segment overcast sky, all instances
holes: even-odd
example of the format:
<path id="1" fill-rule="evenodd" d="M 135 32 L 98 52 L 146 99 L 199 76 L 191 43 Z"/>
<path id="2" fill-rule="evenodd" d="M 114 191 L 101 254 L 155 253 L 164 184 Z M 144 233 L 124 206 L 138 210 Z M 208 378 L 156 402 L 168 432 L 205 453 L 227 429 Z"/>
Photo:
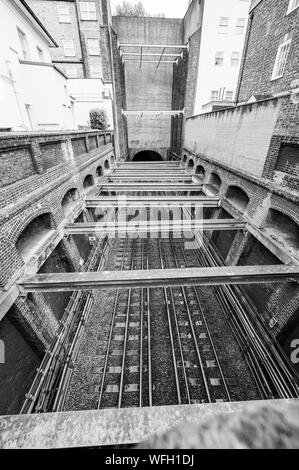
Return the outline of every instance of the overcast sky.
<path id="1" fill-rule="evenodd" d="M 142 0 L 144 6 L 147 12 L 151 14 L 164 13 L 166 17 L 173 18 L 182 18 L 187 10 L 188 4 L 188 0 Z M 112 12 L 114 15 L 116 5 L 121 4 L 123 0 L 111 0 Z M 139 0 L 129 0 L 132 4 L 138 3 Z"/>

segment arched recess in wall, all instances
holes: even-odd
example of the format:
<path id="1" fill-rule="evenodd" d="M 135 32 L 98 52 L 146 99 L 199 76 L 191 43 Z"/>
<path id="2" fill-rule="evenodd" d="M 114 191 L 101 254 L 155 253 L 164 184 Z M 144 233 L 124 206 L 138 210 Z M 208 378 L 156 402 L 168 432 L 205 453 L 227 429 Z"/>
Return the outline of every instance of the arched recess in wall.
<path id="1" fill-rule="evenodd" d="M 163 159 L 161 155 L 157 152 L 149 150 L 145 150 L 140 152 L 139 152 L 133 157 L 132 161 L 136 162 L 151 161 L 163 161 Z"/>
<path id="2" fill-rule="evenodd" d="M 187 155 L 184 155 L 183 160 L 184 165 L 185 164 L 187 160 Z"/>
<path id="3" fill-rule="evenodd" d="M 115 161 L 115 157 L 112 155 L 110 158 L 111 165 L 113 166 Z"/>
<path id="4" fill-rule="evenodd" d="M 33 219 L 23 230 L 19 236 L 16 242 L 16 248 L 23 259 L 26 262 L 32 258 L 32 257 L 38 250 L 43 244 L 52 230 L 52 217 L 50 213 L 45 213 Z"/>
<path id="5" fill-rule="evenodd" d="M 206 173 L 204 167 L 202 165 L 198 165 L 196 168 L 195 172 L 196 176 L 198 176 L 203 182 L 205 179 L 205 177 Z"/>
<path id="6" fill-rule="evenodd" d="M 264 228 L 268 232 L 270 236 L 280 243 L 290 248 L 298 253 L 299 247 L 299 225 L 288 216 L 277 210 L 273 209 L 269 209 L 267 217 L 264 224 Z"/>
<path id="7" fill-rule="evenodd" d="M 102 177 L 103 175 L 103 170 L 102 166 L 98 166 L 96 170 L 97 177 Z"/>
<path id="8" fill-rule="evenodd" d="M 245 191 L 240 188 L 241 187 L 235 186 L 229 186 L 229 187 L 226 193 L 226 199 L 236 208 L 241 212 L 245 211 L 247 207 L 249 202 L 249 198 Z"/>
<path id="9" fill-rule="evenodd" d="M 108 160 L 105 160 L 104 167 L 106 171 L 110 169 L 110 164 Z"/>
<path id="10" fill-rule="evenodd" d="M 218 174 L 212 172 L 209 178 L 208 184 L 212 187 L 212 189 L 218 193 L 219 193 L 221 187 L 222 181 Z"/>
<path id="11" fill-rule="evenodd" d="M 194 167 L 195 165 L 193 160 L 191 158 L 188 162 L 188 163 L 187 167 L 188 171 L 193 172 Z"/>
<path id="12" fill-rule="evenodd" d="M 77 188 L 73 188 L 68 191 L 67 192 L 63 198 L 61 203 L 65 216 L 67 216 L 72 210 L 76 204 L 76 200 L 77 202 L 79 198 L 79 192 Z"/>
<path id="13" fill-rule="evenodd" d="M 94 185 L 94 179 L 92 175 L 87 175 L 84 180 L 83 183 L 83 185 L 84 189 L 88 188 Z"/>

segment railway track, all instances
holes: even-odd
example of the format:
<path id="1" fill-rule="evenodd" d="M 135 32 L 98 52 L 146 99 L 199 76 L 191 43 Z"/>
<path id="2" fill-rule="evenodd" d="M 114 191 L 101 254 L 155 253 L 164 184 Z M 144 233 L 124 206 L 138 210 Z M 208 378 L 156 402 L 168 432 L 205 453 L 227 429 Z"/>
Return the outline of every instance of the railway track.
<path id="1" fill-rule="evenodd" d="M 112 318 L 99 391 L 98 408 L 141 406 L 148 406 L 166 404 L 185 404 L 224 401 L 230 401 L 230 396 L 228 388 L 197 292 L 194 288 L 176 288 L 144 289 L 120 289 L 116 291 Z M 119 244 L 116 269 L 153 269 L 174 268 L 186 263 L 183 253 L 182 242 L 168 241 L 161 239 L 126 239 Z"/>

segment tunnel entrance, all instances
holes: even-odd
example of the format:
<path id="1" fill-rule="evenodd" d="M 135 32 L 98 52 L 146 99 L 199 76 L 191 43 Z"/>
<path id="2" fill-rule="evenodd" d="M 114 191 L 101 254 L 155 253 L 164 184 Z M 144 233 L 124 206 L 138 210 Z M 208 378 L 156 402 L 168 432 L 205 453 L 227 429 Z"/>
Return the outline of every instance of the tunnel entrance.
<path id="1" fill-rule="evenodd" d="M 132 161 L 136 162 L 155 161 L 163 161 L 163 160 L 162 156 L 158 153 L 154 151 L 145 150 L 147 151 L 143 151 L 139 152 L 134 156 Z"/>

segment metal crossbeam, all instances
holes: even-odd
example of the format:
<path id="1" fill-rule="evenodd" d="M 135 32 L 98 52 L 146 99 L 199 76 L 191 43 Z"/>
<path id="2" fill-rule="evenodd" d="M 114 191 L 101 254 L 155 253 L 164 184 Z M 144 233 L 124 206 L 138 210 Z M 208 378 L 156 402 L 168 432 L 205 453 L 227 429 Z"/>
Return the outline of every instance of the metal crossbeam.
<path id="1" fill-rule="evenodd" d="M 130 52 L 122 52 L 122 56 L 128 55 L 129 56 L 140 56 L 140 53 Z M 176 57 L 180 57 L 180 53 L 176 54 L 174 53 L 170 53 L 164 52 L 163 56 Z M 146 56 L 155 56 L 159 57 L 162 55 L 159 53 L 144 53 L 141 55 Z"/>
<path id="2" fill-rule="evenodd" d="M 108 182 L 119 182 L 123 181 L 134 182 L 134 181 L 139 182 L 149 182 L 153 181 L 157 182 L 161 181 L 162 182 L 169 181 L 173 182 L 192 183 L 192 176 L 186 174 L 180 175 L 155 175 L 157 176 L 142 174 L 144 175 L 114 175 L 108 177 Z"/>
<path id="3" fill-rule="evenodd" d="M 132 192 L 139 191 L 144 192 L 148 191 L 155 192 L 160 191 L 165 192 L 180 191 L 184 192 L 189 191 L 202 191 L 202 185 L 194 184 L 182 184 L 170 183 L 166 184 L 156 183 L 155 184 L 151 183 L 137 183 L 117 184 L 112 183 L 110 184 L 101 184 L 95 185 L 103 191 L 128 192 Z"/>
<path id="4" fill-rule="evenodd" d="M 190 219 L 174 220 L 137 220 L 118 222 L 120 221 L 89 223 L 79 223 L 67 224 L 65 227 L 65 233 L 68 235 L 72 234 L 111 233 L 134 233 L 155 232 L 164 231 L 162 232 L 204 230 L 236 230 L 245 229 L 247 224 L 245 221 L 232 219 L 216 219 L 212 220 L 208 219 L 194 220 Z"/>
<path id="5" fill-rule="evenodd" d="M 136 115 L 142 114 L 147 115 L 165 115 L 165 116 L 169 115 L 173 115 L 184 114 L 184 110 L 122 110 L 122 114 L 125 116 Z"/>
<path id="6" fill-rule="evenodd" d="M 162 176 L 160 175 L 165 176 L 164 172 L 160 170 L 154 171 L 146 170 L 148 171 L 141 171 L 137 170 L 133 171 L 123 170 L 118 170 L 114 172 L 113 172 L 112 176 L 115 177 L 124 177 L 122 176 L 138 177 L 143 176 L 148 177 L 153 176 L 151 177 Z M 174 170 L 167 170 L 167 175 L 169 175 L 175 177 L 179 176 L 177 177 L 187 176 L 191 177 L 191 175 L 187 175 L 182 169 L 182 171 Z"/>
<path id="7" fill-rule="evenodd" d="M 159 66 L 161 62 L 162 63 L 173 64 L 177 62 L 173 60 L 162 60 L 159 62 Z M 134 63 L 138 64 L 140 62 L 134 59 L 124 59 L 124 62 Z M 143 64 L 150 63 L 156 63 L 159 61 L 157 60 L 143 60 Z"/>
<path id="8" fill-rule="evenodd" d="M 208 219 L 198 220 L 187 219 L 177 220 L 148 220 L 150 221 L 136 219 L 131 221 L 123 222 L 114 221 L 102 223 L 103 222 L 91 223 L 79 223 L 67 224 L 65 227 L 65 235 L 92 234 L 127 234 L 168 232 L 182 232 L 209 230 L 238 230 L 246 228 L 247 223 L 241 220 L 229 219 L 216 219 L 212 220 Z"/>
<path id="9" fill-rule="evenodd" d="M 19 288 L 24 295 L 29 292 L 55 292 L 98 289 L 105 288 L 113 289 L 122 288 L 149 288 L 167 286 L 211 285 L 232 284 L 246 284 L 275 283 L 286 280 L 299 282 L 299 265 L 276 265 L 272 266 L 232 266 L 205 268 L 174 269 L 139 271 L 105 271 L 82 273 L 60 273 L 42 274 L 24 278 L 19 284 Z"/>
<path id="10" fill-rule="evenodd" d="M 189 47 L 186 45 L 169 45 L 161 44 L 163 45 L 151 44 L 145 44 L 137 43 L 139 44 L 129 43 L 120 43 L 119 45 L 122 49 L 122 47 L 131 48 L 135 48 L 139 47 L 146 48 L 158 48 L 177 49 L 186 49 Z"/>
<path id="11" fill-rule="evenodd" d="M 95 208 L 100 207 L 104 208 L 117 207 L 121 208 L 126 207 L 167 207 L 165 208 L 176 207 L 189 208 L 193 206 L 200 207 L 218 207 L 219 203 L 219 198 L 215 197 L 200 196 L 194 197 L 173 197 L 169 198 L 165 197 L 146 197 L 142 196 L 138 197 L 127 197 L 123 198 L 122 196 L 118 197 L 99 197 L 85 196 L 86 208 Z"/>

